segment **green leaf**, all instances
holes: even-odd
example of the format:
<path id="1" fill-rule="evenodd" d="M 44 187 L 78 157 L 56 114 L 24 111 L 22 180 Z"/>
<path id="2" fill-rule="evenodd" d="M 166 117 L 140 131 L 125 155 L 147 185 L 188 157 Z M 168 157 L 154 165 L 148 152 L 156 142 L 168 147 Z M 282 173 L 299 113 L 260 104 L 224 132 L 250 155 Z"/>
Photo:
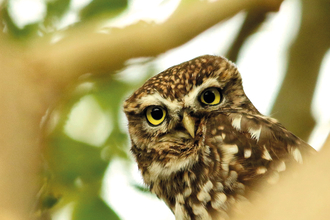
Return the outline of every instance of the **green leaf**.
<path id="1" fill-rule="evenodd" d="M 70 4 L 71 0 L 54 0 L 50 1 L 47 1 L 47 14 L 45 20 L 45 24 L 46 26 L 50 25 L 54 25 L 53 22 L 59 21 L 64 14 L 68 11 Z"/>
<path id="2" fill-rule="evenodd" d="M 59 133 L 60 134 L 54 134 L 50 139 L 49 145 L 46 153 L 49 165 L 57 181 L 59 181 L 63 184 L 69 186 L 73 186 L 75 179 L 79 177 L 86 182 L 93 182 L 98 181 L 102 178 L 105 171 L 109 163 L 101 159 L 101 152 L 102 148 L 97 148 L 71 139 L 63 134 Z"/>
<path id="3" fill-rule="evenodd" d="M 80 14 L 82 20 L 88 19 L 101 14 L 113 12 L 117 12 L 123 10 L 127 5 L 127 0 L 94 0 L 82 10 Z"/>
<path id="4" fill-rule="evenodd" d="M 118 127 L 116 127 L 111 133 L 105 144 L 107 146 L 106 151 L 107 155 L 106 155 L 108 160 L 110 160 L 115 156 L 128 160 L 129 159 L 128 155 L 129 149 L 127 146 L 129 142 L 128 141 L 128 136 L 127 134 L 120 131 Z"/>
<path id="5" fill-rule="evenodd" d="M 9 14 L 8 9 L 8 7 L 7 7 L 2 10 L 2 18 L 7 28 L 8 33 L 15 38 L 20 39 L 21 39 L 27 38 L 33 35 L 36 35 L 39 25 L 38 23 L 29 24 L 27 25 L 23 28 L 22 29 L 17 26 L 14 22 Z"/>
<path id="6" fill-rule="evenodd" d="M 41 204 L 41 208 L 44 210 L 50 209 L 51 208 L 57 204 L 60 198 L 55 196 L 51 194 L 47 194 L 49 195 L 45 195 L 42 199 Z"/>
<path id="7" fill-rule="evenodd" d="M 100 198 L 99 197 L 89 198 L 87 197 L 82 200 L 77 202 L 77 203 L 74 209 L 72 219 L 75 220 L 120 220 L 120 219 L 116 213 Z"/>
<path id="8" fill-rule="evenodd" d="M 96 79 L 97 89 L 93 94 L 94 94 L 96 98 L 99 102 L 100 106 L 105 109 L 110 109 L 112 113 L 121 111 L 121 105 L 124 99 L 124 97 L 131 88 L 132 87 L 128 84 L 117 80 L 113 77 L 110 77 L 106 78 Z"/>

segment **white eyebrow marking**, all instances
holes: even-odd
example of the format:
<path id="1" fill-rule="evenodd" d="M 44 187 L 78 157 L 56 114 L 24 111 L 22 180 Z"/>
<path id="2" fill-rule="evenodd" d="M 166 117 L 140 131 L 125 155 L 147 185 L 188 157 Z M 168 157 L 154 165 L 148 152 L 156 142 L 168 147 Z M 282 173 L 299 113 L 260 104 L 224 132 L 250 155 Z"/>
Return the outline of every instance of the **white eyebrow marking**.
<path id="1" fill-rule="evenodd" d="M 191 106 L 195 105 L 195 102 L 197 97 L 200 92 L 207 88 L 212 87 L 220 87 L 220 85 L 219 81 L 215 78 L 210 78 L 206 80 L 199 86 L 194 86 L 190 92 L 185 96 L 184 101 L 184 105 L 187 106 Z"/>
<path id="2" fill-rule="evenodd" d="M 138 101 L 141 105 L 141 109 L 143 109 L 148 106 L 155 105 L 164 105 L 172 111 L 176 112 L 180 110 L 182 107 L 182 105 L 176 100 L 174 100 L 172 101 L 164 98 L 157 92 L 154 93 L 143 97 Z"/>

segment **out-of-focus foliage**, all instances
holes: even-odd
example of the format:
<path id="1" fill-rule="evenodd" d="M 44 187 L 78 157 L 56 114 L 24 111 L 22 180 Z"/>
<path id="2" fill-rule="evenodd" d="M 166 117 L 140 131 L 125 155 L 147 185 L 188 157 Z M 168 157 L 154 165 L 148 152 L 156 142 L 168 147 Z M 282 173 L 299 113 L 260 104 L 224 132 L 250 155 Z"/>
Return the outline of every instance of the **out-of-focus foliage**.
<path id="1" fill-rule="evenodd" d="M 76 205 L 73 214 L 72 219 L 75 220 L 90 220 L 101 219 L 118 220 L 120 219 L 112 209 L 106 205 L 102 199 L 97 197 L 93 197 L 91 198 L 84 198 L 79 201 Z"/>
<path id="2" fill-rule="evenodd" d="M 27 25 L 23 28 L 22 29 L 17 26 L 14 22 L 12 18 L 9 14 L 8 7 L 6 7 L 6 8 L 2 10 L 2 19 L 6 27 L 6 30 L 9 34 L 10 35 L 16 38 L 23 39 L 23 40 L 27 38 L 28 37 L 36 36 L 37 35 L 38 27 L 40 25 L 36 24 L 37 23 Z"/>
<path id="3" fill-rule="evenodd" d="M 15 38 L 23 39 L 28 39 L 37 35 L 38 32 L 43 32 L 47 29 L 47 32 L 51 30 L 58 30 L 57 26 L 62 18 L 71 10 L 72 0 L 45 0 L 44 3 L 46 7 L 46 13 L 44 19 L 40 21 L 33 23 L 27 25 L 20 29 L 9 14 L 10 0 L 3 4 L 2 16 L 2 20 L 6 26 L 6 30 L 8 34 Z M 91 2 L 81 9 L 80 13 L 80 22 L 76 23 L 78 25 L 98 15 L 104 15 L 108 19 L 116 15 L 127 7 L 127 0 L 91 0 Z"/>
<path id="4" fill-rule="evenodd" d="M 48 1 L 46 6 L 47 10 L 46 17 L 44 20 L 44 24 L 47 26 L 51 25 L 50 26 L 54 25 L 54 22 L 59 20 L 69 9 L 70 3 L 72 1 L 68 0 L 58 0 L 54 1 Z"/>
<path id="5" fill-rule="evenodd" d="M 39 212 L 43 213 L 53 209 L 57 210 L 66 205 L 73 202 L 73 211 L 71 219 L 77 220 L 110 219 L 114 220 L 120 219 L 116 213 L 104 202 L 100 196 L 100 192 L 105 171 L 114 157 L 119 157 L 125 160 L 129 159 L 127 153 L 129 152 L 128 143 L 129 143 L 127 133 L 120 127 L 121 119 L 121 105 L 126 96 L 142 82 L 136 83 L 128 83 L 118 80 L 109 71 L 109 77 L 95 78 L 92 75 L 88 80 L 94 84 L 93 89 L 87 92 L 78 94 L 74 92 L 67 94 L 68 95 L 61 104 L 59 119 L 56 126 L 47 138 L 47 145 L 43 155 L 45 160 L 43 178 L 44 182 L 39 194 Z M 107 112 L 112 119 L 112 125 L 113 129 L 102 146 L 94 146 L 71 138 L 65 132 L 64 127 L 67 122 L 70 113 L 75 105 L 86 95 L 92 95 L 104 111 Z M 5 3 L 1 14 L 5 32 L 8 37 L 19 40 L 24 41 L 38 37 L 39 33 L 44 33 L 51 34 L 58 30 L 57 26 L 62 18 L 69 12 L 72 2 L 71 0 L 55 0 L 45 1 L 46 13 L 43 20 L 26 25 L 22 29 L 15 23 L 9 12 L 9 2 Z M 82 24 L 95 16 L 104 15 L 105 18 L 110 18 L 116 15 L 127 7 L 127 0 L 94 0 L 89 3 L 79 11 L 80 21 L 76 25 Z M 149 73 L 146 77 L 150 77 Z"/>
<path id="6" fill-rule="evenodd" d="M 124 98 L 141 83 L 128 83 L 118 79 L 109 73 L 109 77 L 96 78 L 92 76 L 88 79 L 95 86 L 87 93 L 76 94 L 74 91 L 71 96 L 61 109 L 61 117 L 55 129 L 48 137 L 48 146 L 45 152 L 46 163 L 45 174 L 47 178 L 41 200 L 41 205 L 43 210 L 55 206 L 62 207 L 69 203 L 74 202 L 74 210 L 72 219 L 82 220 L 93 219 L 119 219 L 115 212 L 100 198 L 100 192 L 105 171 L 114 157 L 118 157 L 128 161 L 127 153 L 129 152 L 127 134 L 120 125 L 122 122 L 120 115 L 122 110 L 121 106 Z M 65 133 L 63 128 L 67 122 L 68 116 L 73 107 L 86 95 L 92 95 L 97 101 L 100 107 L 111 116 L 113 129 L 110 134 L 102 145 L 98 147 L 72 139 Z M 153 71 L 152 71 L 140 80 L 148 79 Z"/>
<path id="7" fill-rule="evenodd" d="M 91 17 L 99 15 L 104 13 L 115 12 L 115 13 L 120 11 L 127 6 L 127 0 L 110 0 L 106 1 L 102 0 L 93 0 L 89 5 L 82 10 L 80 14 L 82 19 L 83 20 L 91 18 Z"/>

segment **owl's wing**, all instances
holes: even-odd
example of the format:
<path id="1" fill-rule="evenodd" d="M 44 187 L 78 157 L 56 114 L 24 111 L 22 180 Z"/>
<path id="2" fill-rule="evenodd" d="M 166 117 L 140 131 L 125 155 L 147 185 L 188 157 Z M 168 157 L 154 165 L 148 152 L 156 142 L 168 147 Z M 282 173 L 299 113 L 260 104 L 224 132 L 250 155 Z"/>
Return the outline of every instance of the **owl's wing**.
<path id="1" fill-rule="evenodd" d="M 279 173 L 284 171 L 293 164 L 302 164 L 309 155 L 316 152 L 311 146 L 290 132 L 274 119 L 260 115 L 252 115 L 244 113 L 221 113 L 213 116 L 208 122 L 207 130 L 209 131 L 206 139 L 208 144 L 218 149 L 221 160 L 221 169 L 235 170 L 238 174 L 238 180 L 247 185 L 253 185 L 261 179 L 265 179 L 270 183 L 276 183 L 279 178 Z"/>

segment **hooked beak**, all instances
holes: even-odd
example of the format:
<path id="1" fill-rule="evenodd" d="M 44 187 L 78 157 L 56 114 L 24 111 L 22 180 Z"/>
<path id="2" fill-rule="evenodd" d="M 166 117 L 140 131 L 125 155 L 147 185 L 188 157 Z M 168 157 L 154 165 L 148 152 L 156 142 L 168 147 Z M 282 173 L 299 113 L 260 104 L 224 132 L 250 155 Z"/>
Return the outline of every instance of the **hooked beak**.
<path id="1" fill-rule="evenodd" d="M 196 137 L 195 136 L 195 122 L 194 118 L 192 118 L 189 114 L 184 111 L 182 122 L 185 129 L 188 131 L 192 138 Z"/>

